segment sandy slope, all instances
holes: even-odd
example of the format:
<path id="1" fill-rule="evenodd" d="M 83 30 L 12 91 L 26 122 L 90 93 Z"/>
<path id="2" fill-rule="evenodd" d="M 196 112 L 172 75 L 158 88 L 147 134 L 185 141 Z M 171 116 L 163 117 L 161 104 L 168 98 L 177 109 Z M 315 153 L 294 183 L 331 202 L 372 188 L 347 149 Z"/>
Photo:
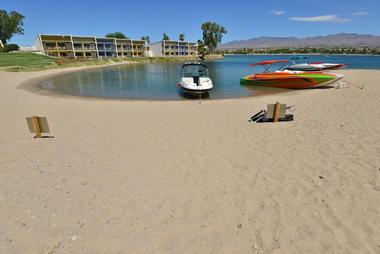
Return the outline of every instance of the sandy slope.
<path id="1" fill-rule="evenodd" d="M 244 99 L 213 101 L 185 101 L 155 102 L 96 100 L 39 95 L 16 87 L 25 80 L 57 71 L 57 70 L 37 73 L 0 73 L 0 253 L 319 253 L 380 253 L 380 71 L 343 71 L 353 84 L 347 89 L 327 89 L 298 91 L 294 93 Z M 276 101 L 296 105 L 296 121 L 289 123 L 255 125 L 247 122 L 248 117 L 268 103 Z M 54 139 L 34 140 L 27 131 L 24 117 L 36 114 L 48 116 Z M 364 90 L 356 87 L 364 83 Z"/>

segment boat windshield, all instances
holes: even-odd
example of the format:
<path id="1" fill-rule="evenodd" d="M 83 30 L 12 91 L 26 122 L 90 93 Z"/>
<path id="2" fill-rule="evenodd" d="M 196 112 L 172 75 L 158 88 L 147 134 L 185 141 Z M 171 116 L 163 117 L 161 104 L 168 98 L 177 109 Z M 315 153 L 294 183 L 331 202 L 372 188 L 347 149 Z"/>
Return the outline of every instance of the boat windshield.
<path id="1" fill-rule="evenodd" d="M 183 77 L 208 77 L 208 70 L 206 66 L 202 65 L 185 65 L 183 68 Z"/>

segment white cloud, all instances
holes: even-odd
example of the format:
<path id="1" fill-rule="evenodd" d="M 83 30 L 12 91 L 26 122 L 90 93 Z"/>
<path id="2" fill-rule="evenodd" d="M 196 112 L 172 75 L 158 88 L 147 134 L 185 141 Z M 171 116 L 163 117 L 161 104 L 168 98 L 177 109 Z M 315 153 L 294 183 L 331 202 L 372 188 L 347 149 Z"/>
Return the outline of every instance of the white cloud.
<path id="1" fill-rule="evenodd" d="M 309 17 L 291 17 L 290 20 L 304 22 L 318 22 L 335 23 L 343 23 L 348 22 L 351 20 L 349 19 L 343 18 L 337 15 L 330 14 L 332 15 L 313 16 Z"/>
<path id="2" fill-rule="evenodd" d="M 351 13 L 355 16 L 366 16 L 370 14 L 370 12 L 362 11 L 361 12 L 357 12 Z"/>
<path id="3" fill-rule="evenodd" d="M 287 12 L 281 10 L 273 10 L 268 13 L 271 13 L 272 15 L 279 16 L 283 15 Z"/>

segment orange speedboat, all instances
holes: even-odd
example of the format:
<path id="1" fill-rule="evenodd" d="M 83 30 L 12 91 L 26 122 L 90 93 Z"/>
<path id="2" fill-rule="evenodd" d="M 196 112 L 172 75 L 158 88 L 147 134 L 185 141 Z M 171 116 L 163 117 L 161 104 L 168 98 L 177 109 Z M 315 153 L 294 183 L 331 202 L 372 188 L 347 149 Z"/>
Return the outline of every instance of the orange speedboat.
<path id="1" fill-rule="evenodd" d="M 249 65 L 252 66 L 263 66 L 265 70 L 263 73 L 249 75 L 242 78 L 241 80 L 241 84 L 245 85 L 264 86 L 281 88 L 296 89 L 300 89 L 320 87 L 326 86 L 331 84 L 343 78 L 345 76 L 338 74 L 327 73 L 321 72 L 308 72 L 302 71 L 280 70 L 272 72 L 267 72 L 273 64 L 280 63 L 284 63 L 289 61 L 285 60 L 273 60 L 271 61 L 265 61 Z"/>

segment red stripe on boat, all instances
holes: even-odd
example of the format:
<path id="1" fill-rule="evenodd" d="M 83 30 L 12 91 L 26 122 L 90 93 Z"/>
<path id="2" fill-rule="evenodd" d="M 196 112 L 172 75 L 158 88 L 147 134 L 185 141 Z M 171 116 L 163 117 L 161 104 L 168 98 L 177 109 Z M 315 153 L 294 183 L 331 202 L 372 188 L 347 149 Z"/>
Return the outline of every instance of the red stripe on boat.
<path id="1" fill-rule="evenodd" d="M 287 63 L 290 61 L 286 60 L 271 60 L 267 61 L 264 61 L 248 65 L 251 67 L 253 66 L 266 65 L 270 65 L 276 63 Z"/>

